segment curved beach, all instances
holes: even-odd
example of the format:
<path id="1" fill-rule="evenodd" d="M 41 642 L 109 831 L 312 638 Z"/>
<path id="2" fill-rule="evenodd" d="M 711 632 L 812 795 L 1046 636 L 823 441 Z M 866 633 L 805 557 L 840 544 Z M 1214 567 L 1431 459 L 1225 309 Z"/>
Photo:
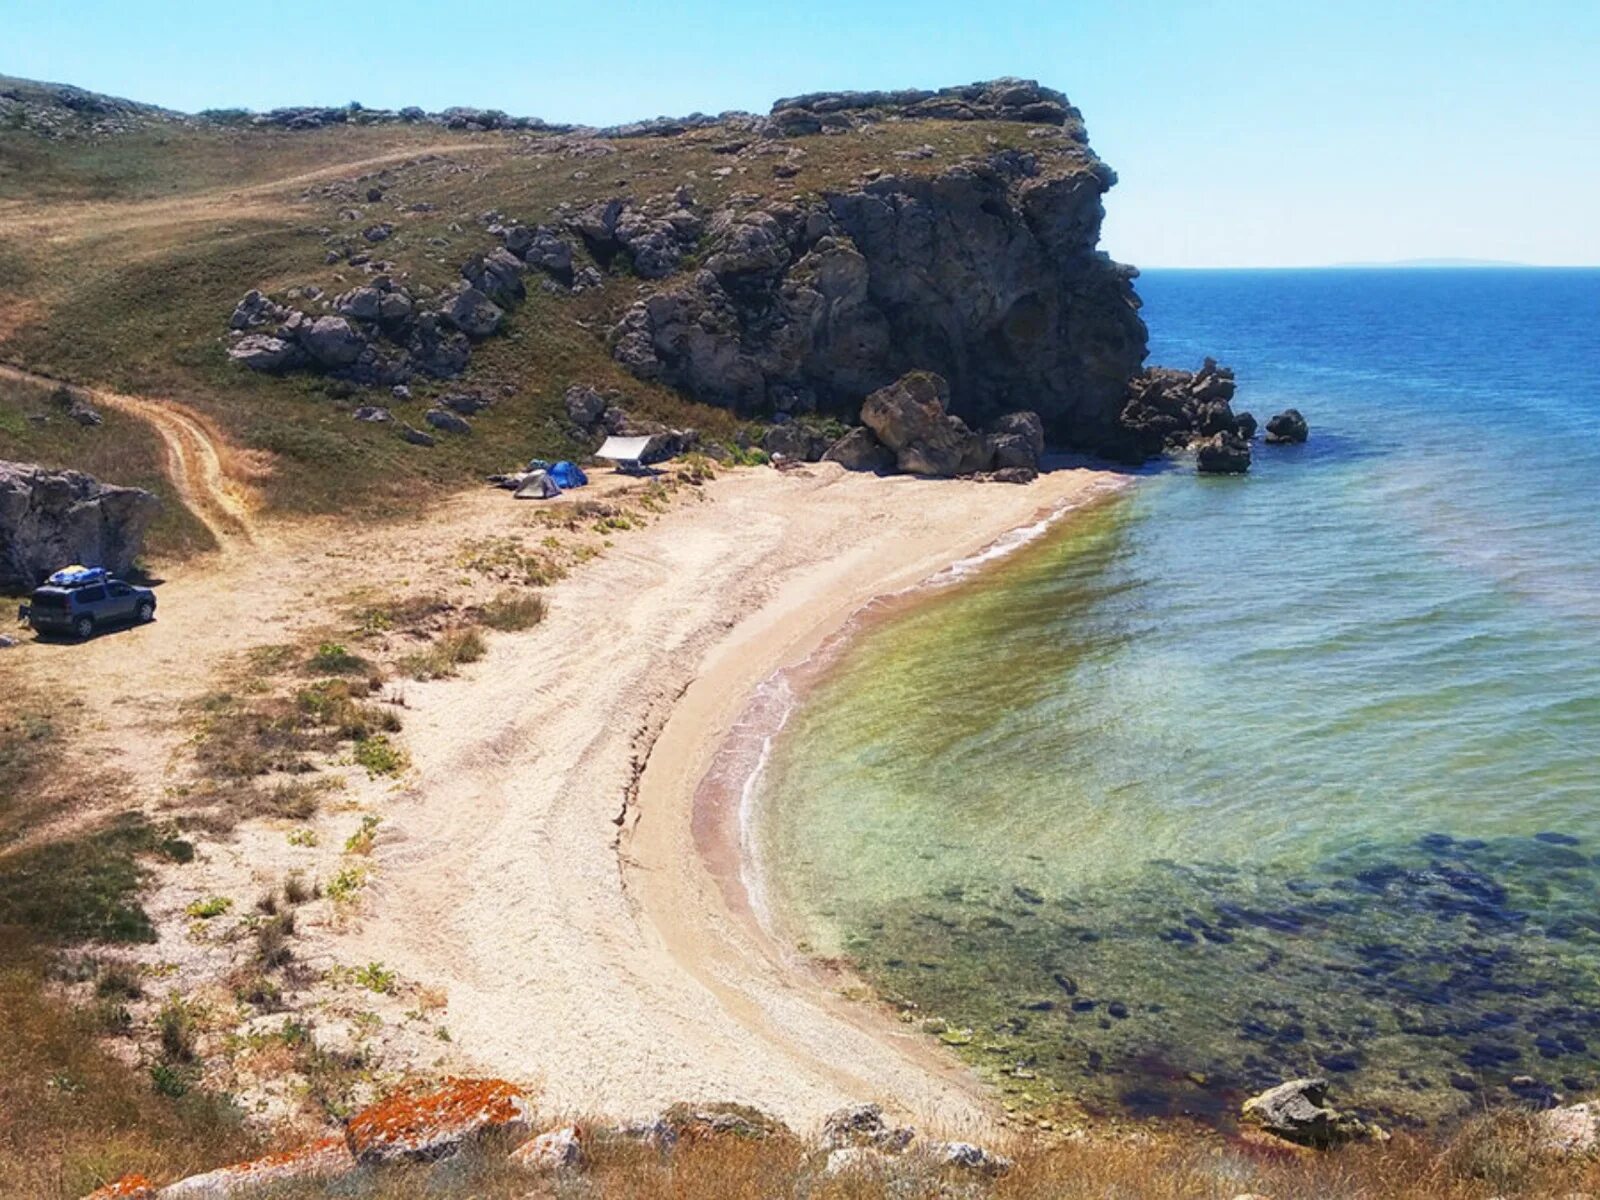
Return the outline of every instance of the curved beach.
<path id="1" fill-rule="evenodd" d="M 677 1100 L 732 1099 L 757 1105 L 802 1128 L 844 1102 L 876 1100 L 929 1128 L 972 1129 L 995 1115 L 974 1076 L 874 1007 L 838 995 L 839 982 L 801 964 L 766 937 L 727 882 L 728 860 L 696 848 L 696 788 L 760 682 L 807 657 L 873 598 L 909 587 L 1052 513 L 1066 510 L 1114 485 L 1117 475 L 1084 469 L 1055 470 L 1024 486 L 863 477 L 823 464 L 792 472 L 740 472 L 708 485 L 705 503 L 678 507 L 554 590 L 550 616 L 533 636 L 500 639 L 475 677 L 423 690 L 406 725 L 416 780 L 389 810 L 392 833 L 380 842 L 374 914 L 361 928 L 338 936 L 340 954 L 380 959 L 411 980 L 447 988 L 449 1023 L 458 1047 L 475 1068 L 542 1084 L 547 1108 L 621 1117 L 641 1117 Z"/>

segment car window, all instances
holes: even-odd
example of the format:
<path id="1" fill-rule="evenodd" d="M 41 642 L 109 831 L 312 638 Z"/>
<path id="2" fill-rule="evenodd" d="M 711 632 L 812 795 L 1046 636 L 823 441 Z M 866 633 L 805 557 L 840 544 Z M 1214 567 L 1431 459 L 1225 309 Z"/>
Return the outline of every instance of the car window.
<path id="1" fill-rule="evenodd" d="M 34 594 L 31 601 L 34 607 L 39 609 L 61 610 L 68 608 L 68 600 L 66 594 L 61 592 L 41 591 Z"/>
<path id="2" fill-rule="evenodd" d="M 80 604 L 87 604 L 106 600 L 106 589 L 102 586 L 96 586 L 83 589 L 76 594 Z"/>
<path id="3" fill-rule="evenodd" d="M 110 585 L 110 594 L 117 597 L 126 596 L 132 593 L 129 585 L 121 583 L 114 583 Z"/>

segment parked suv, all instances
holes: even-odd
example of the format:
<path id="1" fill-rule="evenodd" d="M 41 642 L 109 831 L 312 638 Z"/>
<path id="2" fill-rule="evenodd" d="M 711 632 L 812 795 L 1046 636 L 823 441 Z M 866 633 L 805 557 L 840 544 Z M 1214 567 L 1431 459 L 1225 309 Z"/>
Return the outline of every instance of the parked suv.
<path id="1" fill-rule="evenodd" d="M 80 639 L 88 639 L 100 628 L 119 623 L 145 623 L 154 619 L 156 596 L 152 590 L 111 578 L 102 572 L 83 572 L 83 582 L 49 583 L 34 590 L 28 602 L 19 608 L 19 618 L 41 633 L 70 634 Z"/>

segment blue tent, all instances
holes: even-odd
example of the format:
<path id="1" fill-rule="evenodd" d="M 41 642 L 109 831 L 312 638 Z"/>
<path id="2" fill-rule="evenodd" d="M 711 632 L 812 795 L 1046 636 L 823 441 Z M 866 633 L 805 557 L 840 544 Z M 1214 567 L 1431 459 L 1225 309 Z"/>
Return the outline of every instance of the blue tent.
<path id="1" fill-rule="evenodd" d="M 575 463 L 568 461 L 560 461 L 550 467 L 548 473 L 557 485 L 564 489 L 579 487 L 586 485 L 588 481 L 583 471 Z"/>

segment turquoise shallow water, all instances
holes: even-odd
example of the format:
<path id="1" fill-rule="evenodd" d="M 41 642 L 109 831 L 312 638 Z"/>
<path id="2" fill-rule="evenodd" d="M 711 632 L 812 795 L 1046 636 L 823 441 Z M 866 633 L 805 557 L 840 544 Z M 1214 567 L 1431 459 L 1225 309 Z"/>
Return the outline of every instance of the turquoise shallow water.
<path id="1" fill-rule="evenodd" d="M 1111 1110 L 1224 1113 L 1242 1091 L 1315 1069 L 1392 1117 L 1431 1118 L 1507 1095 L 1537 1103 L 1600 1083 L 1600 276 L 1598 271 L 1150 272 L 1140 281 L 1155 362 L 1192 366 L 1207 352 L 1238 370 L 1241 406 L 1262 417 L 1294 404 L 1314 429 L 1306 447 L 1260 447 L 1248 478 L 1200 479 L 1182 465 L 1153 473 L 982 574 L 861 632 L 789 716 L 755 792 L 758 855 L 772 906 L 808 950 L 848 956 L 880 990 L 909 1004 L 1007 1090 L 1039 1100 L 1064 1092 Z"/>

